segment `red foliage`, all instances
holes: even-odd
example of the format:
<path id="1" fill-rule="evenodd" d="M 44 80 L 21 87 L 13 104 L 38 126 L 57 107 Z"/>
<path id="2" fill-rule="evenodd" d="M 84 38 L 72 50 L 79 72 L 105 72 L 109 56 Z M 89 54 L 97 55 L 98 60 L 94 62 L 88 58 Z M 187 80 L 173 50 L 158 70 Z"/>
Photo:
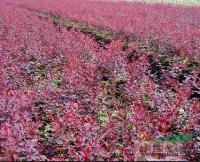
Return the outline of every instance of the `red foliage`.
<path id="1" fill-rule="evenodd" d="M 45 1 L 16 0 L 16 1 L 2 0 L 0 4 L 0 100 L 0 160 L 82 160 L 86 161 L 93 160 L 135 160 L 134 144 L 135 140 L 153 140 L 157 137 L 189 133 L 194 133 L 194 139 L 187 146 L 192 148 L 191 152 L 195 153 L 193 157 L 198 157 L 199 121 L 200 108 L 199 97 L 200 93 L 199 58 L 199 8 L 172 7 L 161 5 L 135 4 L 85 1 L 60 0 L 56 1 L 51 0 Z M 26 7 L 58 13 L 67 18 L 87 22 L 93 25 L 99 26 L 117 33 L 121 31 L 125 33 L 130 32 L 142 38 L 152 35 L 158 38 L 159 51 L 149 49 L 141 51 L 141 42 L 133 42 L 127 51 L 122 50 L 124 44 L 123 40 L 114 40 L 103 48 L 92 38 L 74 29 L 68 30 L 61 25 L 56 26 L 50 21 L 41 20 L 37 13 L 26 9 Z M 154 48 L 154 44 L 147 48 Z M 194 57 L 195 61 L 190 59 Z"/>
<path id="2" fill-rule="evenodd" d="M 46 11 L 50 12 L 57 13 L 67 18 L 81 22 L 85 22 L 111 30 L 117 33 L 131 33 L 136 36 L 143 37 L 149 37 L 153 36 L 157 38 L 162 42 L 167 42 L 171 44 L 178 49 L 180 49 L 182 54 L 186 53 L 193 56 L 199 55 L 200 46 L 199 42 L 200 32 L 199 28 L 200 26 L 199 22 L 200 12 L 198 7 L 192 7 L 176 6 L 170 7 L 166 5 L 161 4 L 151 5 L 139 3 L 134 3 L 132 4 L 124 2 L 115 3 L 111 2 L 107 2 L 99 1 L 99 2 L 87 0 L 62 0 L 56 1 L 52 0 L 48 1 L 42 0 L 38 0 L 34 1 L 30 0 L 16 0 L 18 1 L 12 2 L 22 6 L 29 7 L 33 9 L 38 9 L 42 11 Z"/>

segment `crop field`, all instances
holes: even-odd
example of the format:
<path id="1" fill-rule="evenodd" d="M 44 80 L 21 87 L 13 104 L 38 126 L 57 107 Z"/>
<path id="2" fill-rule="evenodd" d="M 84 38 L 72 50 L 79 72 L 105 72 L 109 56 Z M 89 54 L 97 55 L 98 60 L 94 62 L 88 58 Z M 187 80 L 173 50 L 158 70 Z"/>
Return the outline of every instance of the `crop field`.
<path id="1" fill-rule="evenodd" d="M 173 160 L 182 161 L 198 161 L 200 157 L 200 10 L 198 6 L 156 4 L 102 1 L 90 0 L 0 0 L 0 161 L 105 161 Z"/>

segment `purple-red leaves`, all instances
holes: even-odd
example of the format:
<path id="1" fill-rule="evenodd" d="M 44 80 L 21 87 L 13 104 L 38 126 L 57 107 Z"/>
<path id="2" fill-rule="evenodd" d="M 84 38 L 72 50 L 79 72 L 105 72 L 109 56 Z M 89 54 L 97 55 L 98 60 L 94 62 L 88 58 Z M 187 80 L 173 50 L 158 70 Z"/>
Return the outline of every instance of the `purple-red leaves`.
<path id="1" fill-rule="evenodd" d="M 197 155 L 199 120 L 199 96 L 200 92 L 199 55 L 199 44 L 198 40 L 199 34 L 198 26 L 199 14 L 198 8 L 189 7 L 137 4 L 98 2 L 93 1 L 69 0 L 50 1 L 38 0 L 33 1 L 27 0 L 18 0 L 14 1 L 4 0 L 0 2 L 0 102 L 0 160 L 81 160 L 85 161 L 106 160 L 134 160 L 136 156 L 134 149 L 138 140 L 149 141 L 161 136 L 166 137 L 186 133 L 195 135 L 191 145 L 187 145 L 187 158 L 192 158 L 188 155 L 191 151 Z M 54 20 L 38 17 L 43 12 L 52 16 Z M 61 17 L 66 25 L 72 25 L 70 29 L 65 27 L 61 22 Z M 96 39 L 98 35 L 98 39 L 109 41 L 106 45 Z M 108 33 L 112 34 L 112 39 L 108 37 Z M 88 26 L 81 26 L 82 22 Z M 69 23 L 75 22 L 74 26 Z"/>

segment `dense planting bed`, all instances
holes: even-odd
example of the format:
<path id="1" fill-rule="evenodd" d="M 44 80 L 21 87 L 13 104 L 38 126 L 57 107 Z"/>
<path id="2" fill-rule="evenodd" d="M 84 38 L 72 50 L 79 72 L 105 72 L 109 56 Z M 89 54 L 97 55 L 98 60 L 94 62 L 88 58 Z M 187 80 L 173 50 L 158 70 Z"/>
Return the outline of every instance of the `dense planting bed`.
<path id="1" fill-rule="evenodd" d="M 138 155 L 135 150 L 137 141 L 153 141 L 183 143 L 183 158 L 190 160 L 198 160 L 200 156 L 199 151 L 200 109 L 200 10 L 196 7 L 188 7 L 156 5 L 103 2 L 62 0 L 55 1 L 33 0 L 0 0 L 0 101 L 0 160 L 131 160 L 138 160 Z"/>
<path id="2" fill-rule="evenodd" d="M 132 4 L 120 2 L 120 3 L 88 1 L 76 0 L 77 1 L 69 0 L 66 2 L 65 0 L 53 1 L 55 0 L 46 1 L 39 1 L 23 0 L 19 2 L 15 1 L 18 5 L 25 6 L 33 9 L 37 9 L 43 11 L 57 13 L 68 19 L 75 20 L 81 22 L 85 22 L 96 26 L 100 26 L 104 28 L 109 29 L 119 34 L 128 34 L 132 33 L 134 36 L 145 37 L 149 36 L 159 38 L 159 41 L 167 42 L 178 48 L 182 50 L 182 53 L 187 53 L 195 55 L 199 55 L 198 50 L 199 52 L 200 45 L 199 41 L 200 33 L 199 31 L 200 25 L 199 17 L 200 13 L 199 7 L 185 7 L 175 6 L 171 7 L 160 4 L 155 5 L 143 4 Z"/>

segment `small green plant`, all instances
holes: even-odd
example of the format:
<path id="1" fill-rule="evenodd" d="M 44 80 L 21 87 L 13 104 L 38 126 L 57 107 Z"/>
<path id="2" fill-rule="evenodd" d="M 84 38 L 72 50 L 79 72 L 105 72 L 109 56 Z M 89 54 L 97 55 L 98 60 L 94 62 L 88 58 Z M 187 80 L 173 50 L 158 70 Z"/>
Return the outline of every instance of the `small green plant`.
<path id="1" fill-rule="evenodd" d="M 57 117 L 58 116 L 62 114 L 62 109 L 60 108 L 56 108 L 54 109 L 53 110 L 53 115 L 54 113 Z"/>
<path id="2" fill-rule="evenodd" d="M 103 43 L 108 44 L 112 42 L 112 39 L 111 34 L 107 33 L 109 32 L 102 31 L 98 31 L 94 33 L 95 40 L 98 42 L 99 42 Z"/>
<path id="3" fill-rule="evenodd" d="M 118 111 L 114 110 L 113 112 L 112 110 L 112 115 L 110 115 L 114 118 L 118 118 Z"/>
<path id="4" fill-rule="evenodd" d="M 58 73 L 55 78 L 52 82 L 53 85 L 57 87 L 60 87 L 61 86 L 62 78 L 61 72 L 58 72 Z"/>
<path id="5" fill-rule="evenodd" d="M 45 65 L 43 64 L 37 63 L 35 66 L 35 68 L 34 66 L 32 70 L 34 71 L 32 71 L 34 76 L 38 78 L 39 79 L 45 79 L 47 77 L 46 74 L 45 69 Z"/>
<path id="6" fill-rule="evenodd" d="M 75 26 L 75 23 L 71 21 L 65 20 L 63 20 L 63 26 L 67 28 L 69 30 Z"/>
<path id="7" fill-rule="evenodd" d="M 59 25 L 61 22 L 60 18 L 56 17 L 54 18 L 53 19 L 53 24 L 55 25 Z"/>
<path id="8" fill-rule="evenodd" d="M 116 150 L 112 153 L 112 157 L 115 158 L 119 158 L 121 154 L 122 153 L 118 150 Z"/>
<path id="9" fill-rule="evenodd" d="M 105 126 L 108 120 L 107 114 L 103 111 L 102 110 L 98 112 L 97 115 L 98 123 L 99 121 L 100 126 Z"/>
<path id="10" fill-rule="evenodd" d="M 48 20 L 49 19 L 49 15 L 45 14 L 41 14 L 40 16 L 39 14 L 39 18 L 43 20 Z"/>
<path id="11" fill-rule="evenodd" d="M 90 34 L 94 33 L 94 30 L 92 26 L 88 25 L 82 25 L 81 27 L 81 31 L 86 34 Z"/>
<path id="12" fill-rule="evenodd" d="M 142 101 L 146 107 L 152 106 L 151 105 L 151 101 L 148 95 L 146 94 L 141 94 L 140 96 Z"/>
<path id="13" fill-rule="evenodd" d="M 44 123 L 42 127 L 40 127 L 40 133 L 39 131 L 40 137 L 40 141 L 42 142 L 46 142 L 50 139 L 48 138 L 51 137 L 52 133 L 51 123 L 50 123 L 48 118 L 44 119 L 43 118 Z"/>

